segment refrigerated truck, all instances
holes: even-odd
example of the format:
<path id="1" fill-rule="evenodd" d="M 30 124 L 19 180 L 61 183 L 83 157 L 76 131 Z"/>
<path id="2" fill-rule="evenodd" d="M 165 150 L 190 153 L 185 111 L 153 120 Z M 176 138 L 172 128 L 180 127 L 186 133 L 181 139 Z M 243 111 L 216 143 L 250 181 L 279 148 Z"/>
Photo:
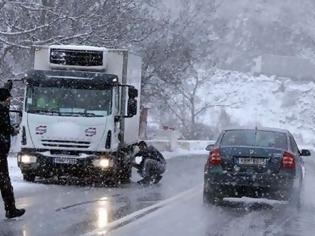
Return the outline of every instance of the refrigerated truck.
<path id="1" fill-rule="evenodd" d="M 21 149 L 18 155 L 18 164 L 26 181 L 34 181 L 36 177 L 45 177 L 71 175 L 80 177 L 91 176 L 106 180 L 113 180 L 117 182 L 127 181 L 131 175 L 131 162 L 133 147 L 138 142 L 139 130 L 139 111 L 141 79 L 141 58 L 125 50 L 111 49 L 100 47 L 65 45 L 53 45 L 34 48 L 34 69 L 26 73 L 23 79 L 25 90 L 20 133 Z"/>

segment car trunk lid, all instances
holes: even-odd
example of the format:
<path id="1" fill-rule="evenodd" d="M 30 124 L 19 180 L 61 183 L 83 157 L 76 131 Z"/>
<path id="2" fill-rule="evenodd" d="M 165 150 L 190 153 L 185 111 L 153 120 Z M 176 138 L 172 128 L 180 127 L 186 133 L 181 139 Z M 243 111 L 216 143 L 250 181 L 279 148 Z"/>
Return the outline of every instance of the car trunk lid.
<path id="1" fill-rule="evenodd" d="M 229 147 L 221 147 L 220 150 L 222 160 L 221 164 L 223 169 L 224 170 L 232 172 L 247 173 L 276 173 L 280 171 L 281 165 L 282 156 L 284 151 L 282 149 L 274 148 L 270 148 L 238 146 L 233 146 Z"/>

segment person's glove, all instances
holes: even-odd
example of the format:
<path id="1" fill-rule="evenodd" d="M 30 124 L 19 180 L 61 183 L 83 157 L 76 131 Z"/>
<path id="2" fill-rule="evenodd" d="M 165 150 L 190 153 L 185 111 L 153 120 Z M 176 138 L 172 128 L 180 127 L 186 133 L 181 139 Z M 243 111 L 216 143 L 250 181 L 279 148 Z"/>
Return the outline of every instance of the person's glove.
<path id="1" fill-rule="evenodd" d="M 139 165 L 142 161 L 143 159 L 143 157 L 141 156 L 136 156 L 134 160 L 135 163 Z"/>
<path id="2" fill-rule="evenodd" d="M 18 126 L 13 126 L 12 129 L 12 136 L 16 136 L 19 132 L 20 131 L 20 127 Z"/>

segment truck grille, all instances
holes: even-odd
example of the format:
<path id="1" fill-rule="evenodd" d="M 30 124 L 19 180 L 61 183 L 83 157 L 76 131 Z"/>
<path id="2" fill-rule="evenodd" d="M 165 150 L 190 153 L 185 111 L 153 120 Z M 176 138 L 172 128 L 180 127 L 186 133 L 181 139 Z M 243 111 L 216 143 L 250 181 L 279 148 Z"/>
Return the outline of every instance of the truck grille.
<path id="1" fill-rule="evenodd" d="M 42 141 L 42 145 L 46 147 L 52 147 L 69 148 L 79 148 L 86 149 L 90 147 L 90 142 L 86 141 L 77 141 L 59 140 L 40 140 Z"/>

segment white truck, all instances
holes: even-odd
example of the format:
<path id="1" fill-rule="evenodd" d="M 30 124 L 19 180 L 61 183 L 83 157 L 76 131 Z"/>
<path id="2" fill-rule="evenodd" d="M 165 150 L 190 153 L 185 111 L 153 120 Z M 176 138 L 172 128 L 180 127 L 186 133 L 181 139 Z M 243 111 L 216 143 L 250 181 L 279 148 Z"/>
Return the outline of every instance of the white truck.
<path id="1" fill-rule="evenodd" d="M 45 177 L 66 175 L 83 176 L 94 176 L 103 180 L 125 181 L 129 180 L 131 173 L 131 160 L 133 145 L 138 142 L 139 126 L 139 104 L 141 80 L 141 58 L 125 50 L 109 49 L 100 47 L 65 45 L 54 45 L 35 48 L 34 59 L 34 69 L 28 72 L 23 79 L 25 86 L 25 92 L 20 133 L 21 149 L 18 155 L 18 164 L 26 181 L 34 181 L 36 176 Z"/>

